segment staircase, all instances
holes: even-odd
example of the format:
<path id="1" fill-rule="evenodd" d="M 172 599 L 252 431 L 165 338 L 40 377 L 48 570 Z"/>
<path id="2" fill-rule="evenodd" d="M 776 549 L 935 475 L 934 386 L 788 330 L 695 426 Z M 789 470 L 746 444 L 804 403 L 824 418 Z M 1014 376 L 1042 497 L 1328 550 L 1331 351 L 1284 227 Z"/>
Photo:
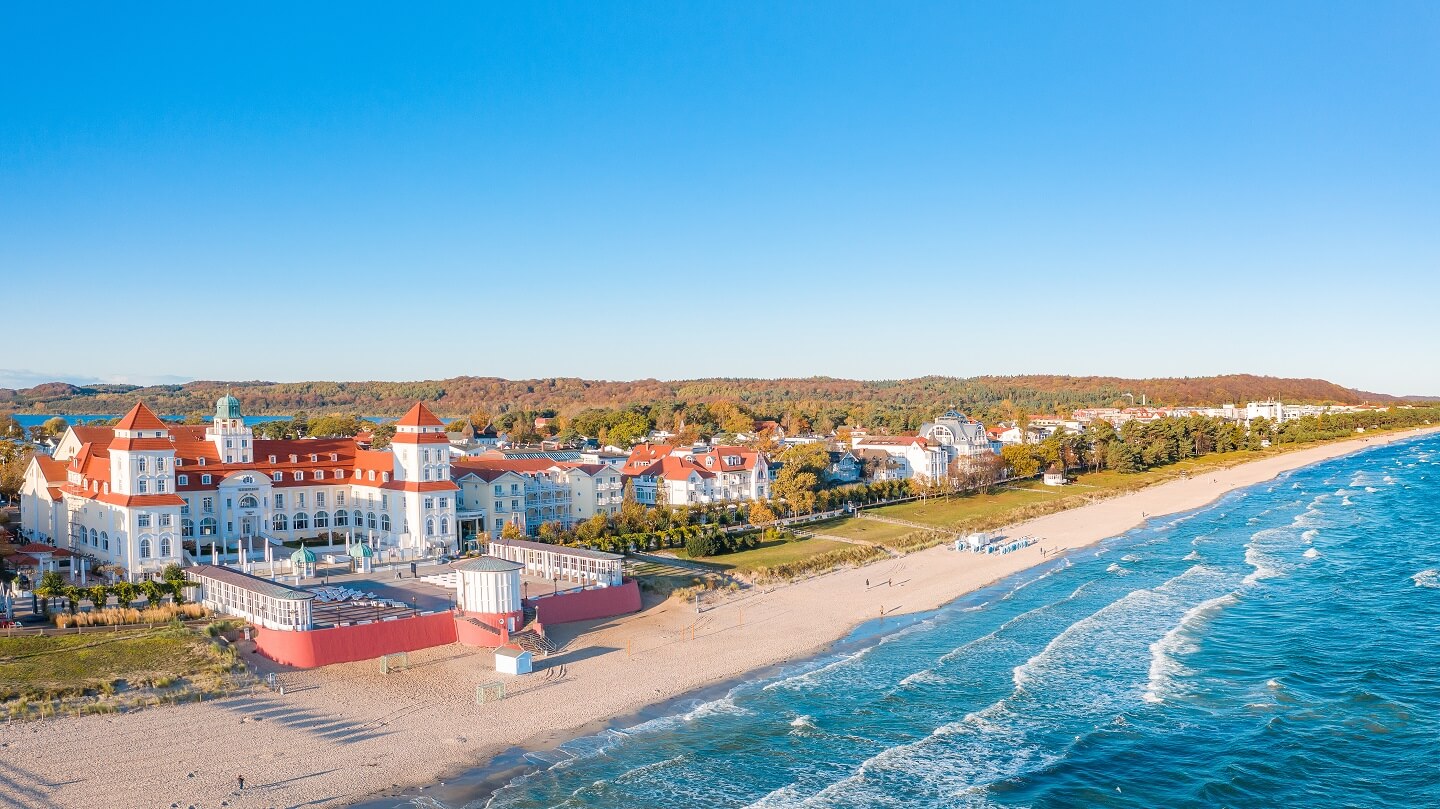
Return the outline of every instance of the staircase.
<path id="1" fill-rule="evenodd" d="M 548 639 L 529 628 L 511 634 L 510 641 L 533 655 L 543 656 L 554 652 L 558 650 Z"/>

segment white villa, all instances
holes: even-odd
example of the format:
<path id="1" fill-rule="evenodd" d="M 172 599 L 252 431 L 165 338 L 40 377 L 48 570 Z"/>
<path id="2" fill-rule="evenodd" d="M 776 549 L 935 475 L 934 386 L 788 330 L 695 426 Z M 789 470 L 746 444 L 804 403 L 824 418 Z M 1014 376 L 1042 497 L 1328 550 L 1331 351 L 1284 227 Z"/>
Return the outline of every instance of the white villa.
<path id="1" fill-rule="evenodd" d="M 948 477 L 952 463 L 958 460 L 989 455 L 994 453 L 988 434 L 982 424 L 952 410 L 933 421 L 922 425 L 917 436 L 864 435 L 853 438 L 852 449 L 860 457 L 873 457 L 876 452 L 884 452 L 895 462 L 885 473 L 887 479 L 916 477 L 923 480 L 936 481 Z"/>

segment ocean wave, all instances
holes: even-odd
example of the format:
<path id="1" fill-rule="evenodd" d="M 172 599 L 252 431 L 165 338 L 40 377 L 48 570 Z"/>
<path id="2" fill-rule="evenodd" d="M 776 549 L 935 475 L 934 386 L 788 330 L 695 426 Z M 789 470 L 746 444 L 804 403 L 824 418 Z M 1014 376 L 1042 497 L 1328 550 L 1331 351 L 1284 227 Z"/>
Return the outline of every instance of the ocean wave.
<path id="1" fill-rule="evenodd" d="M 1128 575 L 1130 571 L 1117 563 L 1112 563 L 1106 568 L 1106 572 L 1113 573 L 1117 575 Z"/>
<path id="2" fill-rule="evenodd" d="M 1157 703 L 1162 702 L 1166 693 L 1170 691 L 1174 680 L 1189 671 L 1176 659 L 1181 655 L 1195 651 L 1194 633 L 1204 622 L 1209 620 L 1223 608 L 1238 601 L 1238 593 L 1233 591 L 1198 603 L 1185 613 L 1177 625 L 1150 646 L 1151 658 L 1147 689 L 1142 697 L 1146 702 Z"/>
<path id="3" fill-rule="evenodd" d="M 1427 569 L 1415 574 L 1411 577 L 1416 587 L 1440 589 L 1440 570 L 1434 569 Z"/>
<path id="4" fill-rule="evenodd" d="M 1312 542 L 1317 537 L 1319 533 L 1318 529 L 1311 528 L 1302 532 L 1301 539 L 1308 544 Z"/>
<path id="5" fill-rule="evenodd" d="M 1121 561 L 1128 562 L 1136 562 L 1141 560 L 1141 557 L 1132 553 L 1131 554 L 1127 554 L 1121 557 Z"/>
<path id="6" fill-rule="evenodd" d="M 1197 561 L 1201 559 L 1201 557 L 1198 550 L 1192 549 L 1186 556 L 1182 557 L 1182 561 Z"/>
<path id="7" fill-rule="evenodd" d="M 1321 553 L 1318 549 L 1311 547 L 1306 550 L 1303 554 L 1304 558 L 1312 559 L 1320 557 Z"/>

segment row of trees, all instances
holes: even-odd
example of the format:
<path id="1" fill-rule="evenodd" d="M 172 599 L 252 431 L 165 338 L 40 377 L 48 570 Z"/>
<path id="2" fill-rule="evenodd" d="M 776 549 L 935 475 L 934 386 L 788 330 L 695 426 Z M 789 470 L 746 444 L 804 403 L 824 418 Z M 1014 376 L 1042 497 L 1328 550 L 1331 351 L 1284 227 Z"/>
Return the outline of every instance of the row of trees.
<path id="1" fill-rule="evenodd" d="M 71 584 L 66 578 L 56 571 L 47 571 L 34 588 L 34 593 L 41 601 L 42 610 L 47 616 L 50 612 L 51 602 L 56 599 L 65 599 L 69 613 L 75 613 L 81 600 L 90 600 L 96 609 L 104 608 L 111 596 L 115 597 L 119 607 L 128 607 L 139 598 L 144 597 L 150 605 L 157 605 L 168 596 L 176 605 L 184 603 L 184 590 L 189 584 L 180 566 L 172 564 L 165 568 L 159 580 L 146 580 L 137 584 L 126 581 L 120 581 L 112 584 L 96 583 L 83 587 Z"/>

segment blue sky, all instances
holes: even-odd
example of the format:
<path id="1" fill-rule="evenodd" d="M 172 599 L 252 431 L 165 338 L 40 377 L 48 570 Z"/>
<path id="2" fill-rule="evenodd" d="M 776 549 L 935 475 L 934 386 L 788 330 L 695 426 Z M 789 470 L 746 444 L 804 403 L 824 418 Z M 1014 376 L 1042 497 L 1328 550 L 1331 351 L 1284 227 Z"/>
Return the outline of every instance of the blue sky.
<path id="1" fill-rule="evenodd" d="M 37 4 L 0 13 L 0 282 L 9 329 L 0 386 L 50 379 L 417 379 L 457 375 L 639 377 L 826 375 L 867 378 L 1031 372 L 1147 376 L 1247 372 L 1319 377 L 1392 393 L 1440 393 L 1440 364 L 1423 359 L 1440 337 L 1440 5 L 1429 3 L 780 4 L 771 3 L 364 6 Z"/>

